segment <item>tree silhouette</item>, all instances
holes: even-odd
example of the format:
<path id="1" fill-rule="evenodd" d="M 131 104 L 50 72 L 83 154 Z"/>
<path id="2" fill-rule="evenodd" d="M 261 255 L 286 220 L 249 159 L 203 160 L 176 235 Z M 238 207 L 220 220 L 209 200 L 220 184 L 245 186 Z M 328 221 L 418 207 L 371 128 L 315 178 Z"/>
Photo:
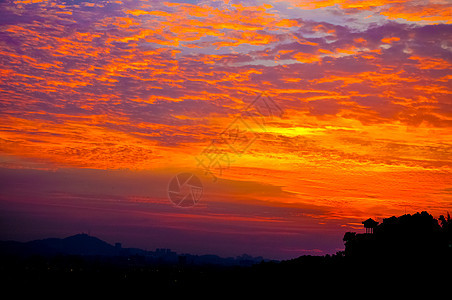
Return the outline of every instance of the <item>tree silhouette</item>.
<path id="1" fill-rule="evenodd" d="M 449 230 L 451 225 L 451 218 L 449 212 L 447 212 L 447 218 L 444 217 L 444 215 L 440 215 L 439 219 L 441 223 L 441 227 L 445 230 Z"/>
<path id="2" fill-rule="evenodd" d="M 449 213 L 447 217 L 441 216 L 437 219 L 428 213 L 424 211 L 413 215 L 407 214 L 398 217 L 392 216 L 393 217 L 383 219 L 382 223 L 378 225 L 374 228 L 374 234 L 357 234 L 353 232 L 348 232 L 344 234 L 345 253 L 348 257 L 379 261 L 405 262 L 405 263 L 425 261 L 438 260 L 445 258 L 449 259 L 452 249 L 452 239 L 451 232 L 452 224 Z"/>

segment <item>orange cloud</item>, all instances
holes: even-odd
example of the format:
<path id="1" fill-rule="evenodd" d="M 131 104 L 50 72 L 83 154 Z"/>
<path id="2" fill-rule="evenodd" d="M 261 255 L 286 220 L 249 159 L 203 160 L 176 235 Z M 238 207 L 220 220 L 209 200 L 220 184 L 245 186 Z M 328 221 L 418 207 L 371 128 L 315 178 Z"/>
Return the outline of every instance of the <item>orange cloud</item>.
<path id="1" fill-rule="evenodd" d="M 303 63 L 311 63 L 320 61 L 320 56 L 314 54 L 302 53 L 296 53 L 293 57 L 294 59 Z"/>
<path id="2" fill-rule="evenodd" d="M 386 37 L 388 38 L 383 38 L 381 41 L 384 43 L 390 44 L 391 43 L 397 41 L 401 40 L 400 39 L 399 37 Z"/>
<path id="3" fill-rule="evenodd" d="M 449 24 L 452 22 L 452 4 L 442 4 L 430 3 L 422 5 L 410 5 L 410 2 L 407 2 L 403 4 L 396 4 L 387 8 L 383 10 L 379 13 L 385 16 L 392 20 L 400 18 L 408 21 L 419 22 L 421 21 L 430 23 L 431 24 L 442 22 Z"/>
<path id="4" fill-rule="evenodd" d="M 445 60 L 440 58 L 423 57 L 415 56 L 411 56 L 409 59 L 418 61 L 418 67 L 421 69 L 449 69 L 449 71 L 452 67 L 452 64 Z"/>
<path id="5" fill-rule="evenodd" d="M 304 9 L 321 9 L 321 8 L 337 6 L 346 10 L 356 10 L 363 11 L 378 12 L 383 15 L 392 20 L 400 18 L 408 21 L 417 22 L 426 22 L 431 24 L 436 23 L 451 23 L 452 15 L 452 6 L 442 1 L 422 1 L 400 0 L 353 0 L 349 1 L 343 0 L 327 0 L 301 1 L 281 0 L 277 2 L 286 2 L 290 3 L 294 6 Z"/>
<path id="6" fill-rule="evenodd" d="M 353 0 L 349 1 L 345 0 L 320 0 L 308 1 L 304 0 L 300 1 L 291 1 L 283 0 L 279 2 L 290 2 L 295 6 L 300 7 L 306 9 L 314 9 L 318 8 L 329 7 L 337 5 L 344 9 L 361 9 L 366 10 L 377 7 L 389 4 L 397 3 L 406 1 L 408 0 Z"/>

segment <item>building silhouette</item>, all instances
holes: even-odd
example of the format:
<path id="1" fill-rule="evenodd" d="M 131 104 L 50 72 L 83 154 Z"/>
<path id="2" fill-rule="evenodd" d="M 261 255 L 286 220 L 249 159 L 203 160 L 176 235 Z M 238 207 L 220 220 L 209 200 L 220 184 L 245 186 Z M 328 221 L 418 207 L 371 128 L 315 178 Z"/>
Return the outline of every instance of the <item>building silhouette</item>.
<path id="1" fill-rule="evenodd" d="M 366 233 L 368 233 L 372 234 L 375 227 L 377 227 L 378 223 L 379 222 L 374 221 L 374 220 L 370 218 L 362 222 L 362 225 L 363 223 L 366 230 Z"/>

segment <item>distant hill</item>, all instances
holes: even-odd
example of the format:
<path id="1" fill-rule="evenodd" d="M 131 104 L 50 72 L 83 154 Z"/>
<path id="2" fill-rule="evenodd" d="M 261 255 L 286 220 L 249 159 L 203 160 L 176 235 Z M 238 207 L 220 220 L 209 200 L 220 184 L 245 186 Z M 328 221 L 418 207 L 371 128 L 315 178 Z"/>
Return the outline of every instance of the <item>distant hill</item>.
<path id="1" fill-rule="evenodd" d="M 45 255 L 54 255 L 58 254 L 75 255 L 99 255 L 110 256 L 115 254 L 115 247 L 95 237 L 84 234 L 78 234 L 63 239 L 57 238 L 50 238 L 22 243 L 13 241 L 0 241 L 0 252 L 4 254 L 12 254 L 21 256 L 34 254 Z"/>
<path id="2" fill-rule="evenodd" d="M 119 243 L 117 247 L 112 245 L 98 238 L 85 234 L 78 234 L 65 238 L 49 238 L 27 242 L 5 241 L 0 241 L 0 255 L 27 257 L 34 255 L 48 256 L 63 255 L 96 256 L 126 258 L 131 262 L 145 264 L 177 264 L 200 265 L 221 265 L 225 266 L 230 265 L 250 266 L 267 260 L 261 257 L 254 257 L 244 254 L 241 256 L 224 258 L 219 256 L 210 254 L 204 255 L 182 254 L 180 255 L 169 249 L 165 249 L 159 248 L 154 251 L 148 251 L 137 248 L 122 248 Z"/>

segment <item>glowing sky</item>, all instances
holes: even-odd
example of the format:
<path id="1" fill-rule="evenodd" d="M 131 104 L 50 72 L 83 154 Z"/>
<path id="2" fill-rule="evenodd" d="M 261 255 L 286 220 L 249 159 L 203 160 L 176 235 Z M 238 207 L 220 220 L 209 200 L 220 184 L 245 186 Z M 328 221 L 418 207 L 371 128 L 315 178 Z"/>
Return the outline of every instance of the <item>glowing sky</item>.
<path id="1" fill-rule="evenodd" d="M 179 252 L 214 253 L 226 256 L 247 253 L 273 258 L 290 258 L 305 254 L 333 253 L 342 248 L 343 232 L 360 229 L 362 220 L 427 210 L 436 217 L 452 209 L 452 3 L 447 0 L 401 0 L 227 1 L 163 1 L 5 0 L 0 3 L 0 238 L 23 240 L 87 232 L 111 242 L 121 241 L 125 246 L 146 248 L 167 247 Z M 179 172 L 197 173 L 204 186 L 203 197 L 193 209 L 172 206 L 167 194 L 168 182 Z M 222 164 L 206 174 L 199 163 L 206 153 L 222 154 Z M 256 98 L 274 104 L 273 114 L 266 114 L 251 104 Z M 241 139 L 231 148 L 230 128 L 239 129 Z"/>

